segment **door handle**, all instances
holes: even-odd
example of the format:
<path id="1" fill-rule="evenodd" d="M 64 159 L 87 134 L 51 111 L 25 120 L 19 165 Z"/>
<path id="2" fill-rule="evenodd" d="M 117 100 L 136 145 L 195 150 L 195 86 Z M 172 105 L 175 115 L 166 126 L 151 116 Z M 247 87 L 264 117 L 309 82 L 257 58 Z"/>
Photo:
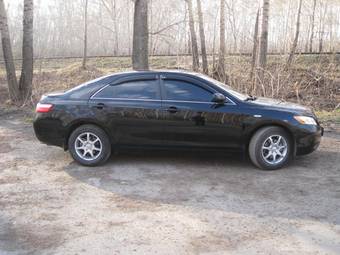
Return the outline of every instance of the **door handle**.
<path id="1" fill-rule="evenodd" d="M 178 108 L 173 106 L 170 107 L 165 110 L 170 113 L 177 113 L 178 112 Z"/>
<path id="2" fill-rule="evenodd" d="M 100 110 L 104 109 L 106 107 L 104 103 L 99 103 L 94 107 Z"/>

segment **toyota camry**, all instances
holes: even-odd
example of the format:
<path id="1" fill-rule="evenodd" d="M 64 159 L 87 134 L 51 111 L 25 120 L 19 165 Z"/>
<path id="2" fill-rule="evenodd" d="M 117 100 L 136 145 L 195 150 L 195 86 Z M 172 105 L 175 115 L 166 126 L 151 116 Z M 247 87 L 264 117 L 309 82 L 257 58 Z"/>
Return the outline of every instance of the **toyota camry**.
<path id="1" fill-rule="evenodd" d="M 35 134 L 40 141 L 49 145 L 59 146 L 69 151 L 74 160 L 85 166 L 95 166 L 103 163 L 110 157 L 112 150 L 137 147 L 152 148 L 228 150 L 237 151 L 248 156 L 254 165 L 265 170 L 279 169 L 288 164 L 295 156 L 311 153 L 319 146 L 323 130 L 312 110 L 302 106 L 279 100 L 243 95 L 230 87 L 202 74 L 180 71 L 141 71 L 112 74 L 83 84 L 63 93 L 56 93 L 43 96 L 37 105 L 34 123 Z"/>

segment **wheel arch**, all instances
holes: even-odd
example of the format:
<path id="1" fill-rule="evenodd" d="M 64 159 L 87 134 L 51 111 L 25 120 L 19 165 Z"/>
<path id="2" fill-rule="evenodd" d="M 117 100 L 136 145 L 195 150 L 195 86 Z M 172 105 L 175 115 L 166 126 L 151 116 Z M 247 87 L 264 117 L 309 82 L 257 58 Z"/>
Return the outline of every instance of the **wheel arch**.
<path id="1" fill-rule="evenodd" d="M 281 128 L 286 131 L 290 138 L 293 145 L 293 154 L 295 157 L 297 148 L 296 143 L 296 139 L 294 135 L 294 132 L 286 125 L 279 122 L 272 122 L 270 123 L 262 123 L 258 125 L 248 132 L 246 139 L 246 151 L 248 150 L 250 142 L 255 133 L 259 130 L 266 127 L 277 127 Z"/>
<path id="2" fill-rule="evenodd" d="M 70 124 L 67 128 L 67 130 L 65 134 L 63 148 L 65 149 L 63 150 L 68 150 L 68 141 L 70 136 L 74 130 L 83 125 L 93 125 L 98 127 L 102 129 L 110 139 L 110 143 L 112 143 L 112 137 L 111 137 L 109 132 L 105 126 L 93 120 L 83 119 L 81 120 L 77 120 L 77 121 Z"/>

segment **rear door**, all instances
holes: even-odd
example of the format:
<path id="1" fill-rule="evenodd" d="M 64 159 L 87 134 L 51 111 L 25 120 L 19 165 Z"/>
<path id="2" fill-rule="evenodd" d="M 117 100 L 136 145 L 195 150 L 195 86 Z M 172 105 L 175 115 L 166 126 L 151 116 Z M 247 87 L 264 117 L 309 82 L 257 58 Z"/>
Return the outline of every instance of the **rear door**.
<path id="1" fill-rule="evenodd" d="M 226 104 L 217 104 L 212 102 L 213 94 L 217 92 L 206 84 L 194 79 L 186 77 L 180 77 L 177 75 L 167 74 L 162 76 L 161 83 L 163 102 L 163 106 L 164 122 L 165 126 L 164 135 L 165 144 L 173 146 L 199 147 L 212 148 L 241 148 L 240 139 L 242 132 L 242 127 L 238 106 L 232 101 L 227 99 Z"/>
<path id="2" fill-rule="evenodd" d="M 149 74 L 151 75 L 140 75 L 137 77 L 131 77 L 118 81 L 113 84 L 108 85 L 94 95 L 90 100 L 90 106 L 93 110 L 96 119 L 109 128 L 115 144 L 126 146 L 162 145 L 162 140 L 163 124 L 161 118 L 161 96 L 159 79 L 157 75 Z"/>

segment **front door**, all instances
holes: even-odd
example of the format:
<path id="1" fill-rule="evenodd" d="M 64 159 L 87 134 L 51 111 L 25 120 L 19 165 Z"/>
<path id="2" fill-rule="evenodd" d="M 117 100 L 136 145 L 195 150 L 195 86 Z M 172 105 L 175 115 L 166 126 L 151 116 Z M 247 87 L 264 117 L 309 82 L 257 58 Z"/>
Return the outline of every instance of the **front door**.
<path id="1" fill-rule="evenodd" d="M 211 101 L 215 92 L 212 88 L 200 82 L 185 78 L 178 79 L 176 76 L 167 75 L 162 78 L 161 83 L 163 102 L 163 109 L 165 129 L 164 134 L 165 144 L 175 146 L 199 147 L 212 148 L 241 148 L 240 139 L 242 132 L 241 118 L 238 112 L 238 106 L 231 101 L 227 100 L 225 104 L 216 104 Z"/>

